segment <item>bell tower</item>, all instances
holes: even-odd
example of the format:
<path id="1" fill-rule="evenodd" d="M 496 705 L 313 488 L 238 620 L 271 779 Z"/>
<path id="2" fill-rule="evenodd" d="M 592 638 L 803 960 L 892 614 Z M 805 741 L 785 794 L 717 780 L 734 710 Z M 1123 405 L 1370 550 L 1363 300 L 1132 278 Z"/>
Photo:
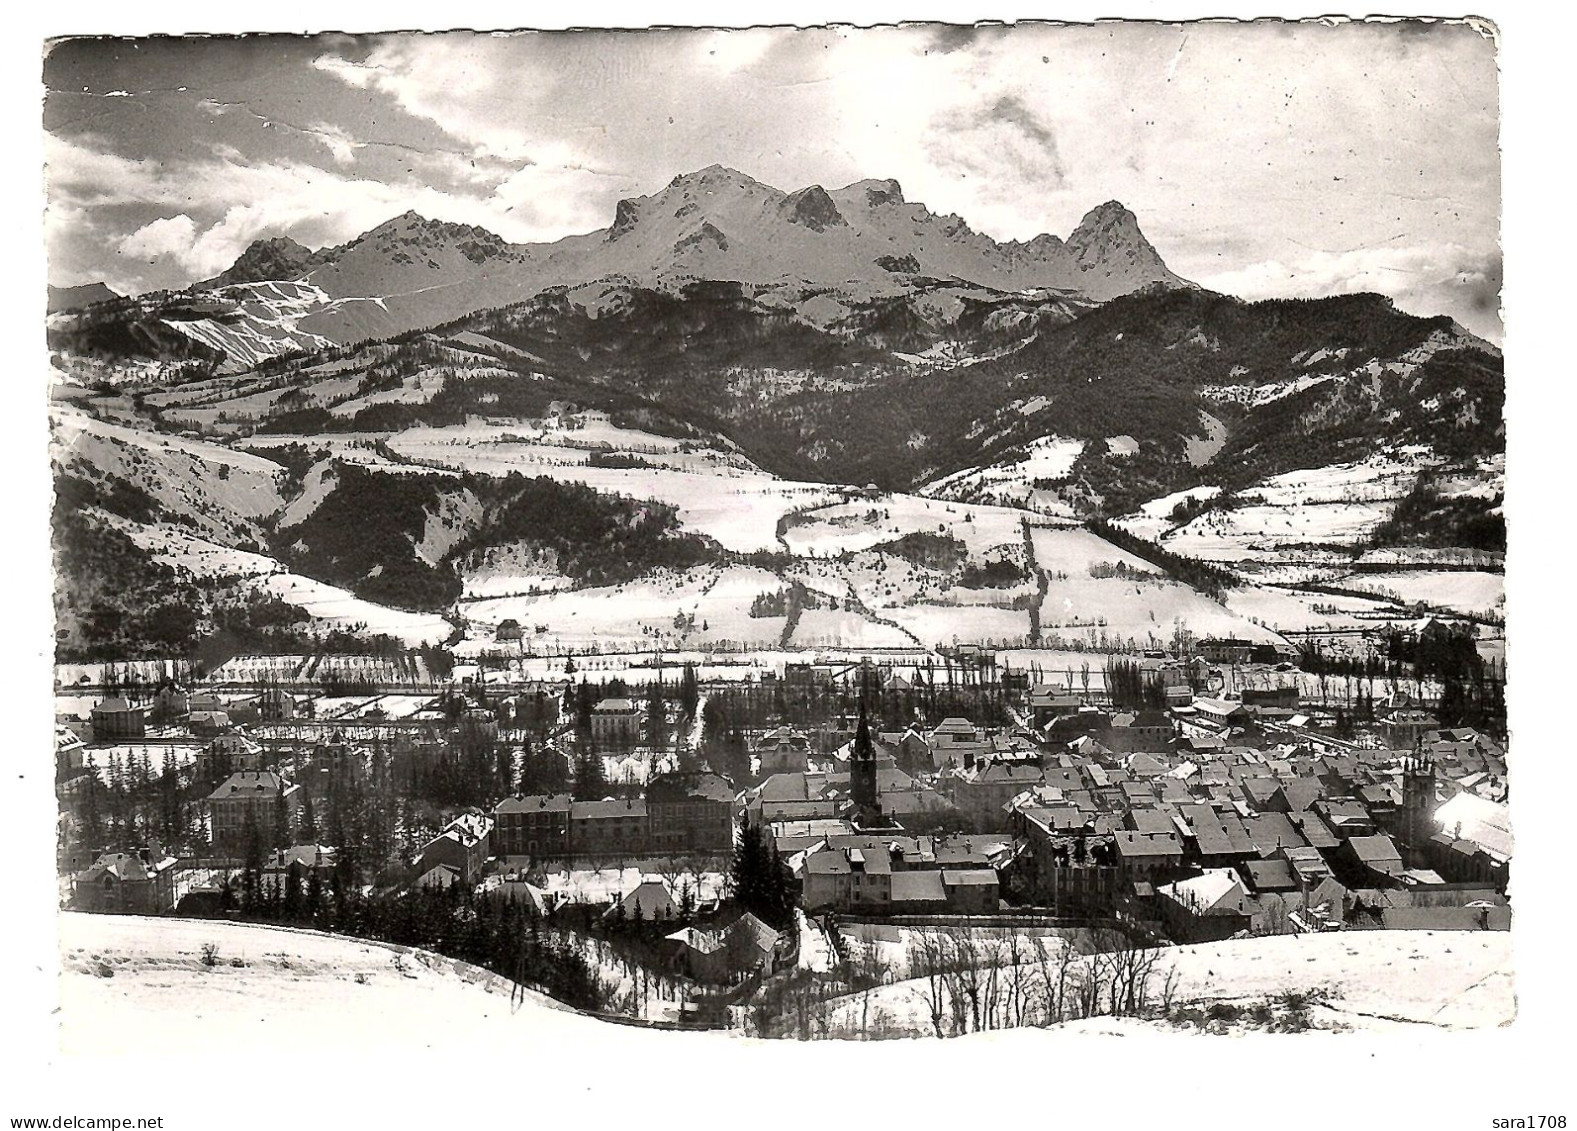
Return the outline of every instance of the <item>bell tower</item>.
<path id="1" fill-rule="evenodd" d="M 1403 810 L 1402 835 L 1406 866 L 1413 868 L 1427 866 L 1427 851 L 1430 840 L 1435 831 L 1433 817 L 1437 802 L 1436 775 L 1432 757 L 1424 748 L 1420 737 L 1413 754 L 1403 763 Z"/>
<path id="2" fill-rule="evenodd" d="M 850 765 L 851 777 L 851 794 L 856 810 L 856 821 L 861 824 L 879 823 L 880 807 L 877 790 L 877 762 L 864 703 L 862 697 Z"/>

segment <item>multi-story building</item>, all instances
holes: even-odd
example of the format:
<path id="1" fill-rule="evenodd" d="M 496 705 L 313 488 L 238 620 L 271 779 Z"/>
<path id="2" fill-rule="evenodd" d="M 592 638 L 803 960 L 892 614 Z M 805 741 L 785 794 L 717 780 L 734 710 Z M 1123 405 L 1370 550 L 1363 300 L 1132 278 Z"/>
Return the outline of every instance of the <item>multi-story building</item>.
<path id="1" fill-rule="evenodd" d="M 606 698 L 597 703 L 592 712 L 592 736 L 598 747 L 625 746 L 637 744 L 641 738 L 642 710 L 638 704 L 628 698 Z"/>
<path id="2" fill-rule="evenodd" d="M 1229 637 L 1224 638 L 1208 637 L 1198 641 L 1197 650 L 1209 663 L 1224 664 L 1249 664 L 1253 649 L 1252 643 L 1245 639 Z"/>
<path id="3" fill-rule="evenodd" d="M 733 791 L 725 779 L 711 772 L 666 773 L 652 779 L 646 789 L 649 847 L 652 852 L 728 852 L 732 849 L 734 826 L 732 815 Z"/>
<path id="4" fill-rule="evenodd" d="M 963 718 L 951 717 L 945 719 L 925 737 L 931 750 L 934 767 L 938 769 L 949 767 L 967 770 L 991 751 L 992 744 L 984 729 L 974 726 Z"/>
<path id="5" fill-rule="evenodd" d="M 1020 793 L 1045 781 L 1041 767 L 1032 764 L 979 761 L 972 768 L 949 779 L 952 800 L 961 814 L 979 831 L 1005 830 L 1008 826 L 1007 804 Z"/>
<path id="6" fill-rule="evenodd" d="M 240 854 L 246 850 L 249 824 L 254 824 L 265 844 L 269 839 L 282 805 L 286 832 L 292 834 L 299 824 L 301 801 L 300 787 L 269 771 L 240 771 L 232 774 L 207 797 L 213 846 L 219 851 Z"/>
<path id="7" fill-rule="evenodd" d="M 123 698 L 113 697 L 99 703 L 91 709 L 91 724 L 95 739 L 102 741 L 121 738 L 140 738 L 146 735 L 146 713 L 143 707 L 134 705 Z"/>
<path id="8" fill-rule="evenodd" d="M 645 852 L 647 847 L 648 818 L 647 803 L 643 800 L 627 800 L 573 801 L 570 810 L 570 837 L 571 851 L 576 857 L 621 856 Z"/>
<path id="9" fill-rule="evenodd" d="M 88 911 L 160 914 L 174 906 L 174 886 L 175 858 L 157 854 L 145 848 L 133 852 L 111 852 L 102 854 L 91 866 L 73 877 L 73 901 L 78 908 Z"/>
<path id="10" fill-rule="evenodd" d="M 788 773 L 803 772 L 807 770 L 810 751 L 810 742 L 808 736 L 784 725 L 766 733 L 756 742 L 756 753 L 760 761 L 759 773 L 763 776 L 778 773 Z"/>
<path id="11" fill-rule="evenodd" d="M 569 794 L 508 797 L 498 803 L 493 810 L 495 851 L 500 856 L 529 856 L 535 859 L 555 859 L 570 856 L 570 833 L 571 798 Z"/>

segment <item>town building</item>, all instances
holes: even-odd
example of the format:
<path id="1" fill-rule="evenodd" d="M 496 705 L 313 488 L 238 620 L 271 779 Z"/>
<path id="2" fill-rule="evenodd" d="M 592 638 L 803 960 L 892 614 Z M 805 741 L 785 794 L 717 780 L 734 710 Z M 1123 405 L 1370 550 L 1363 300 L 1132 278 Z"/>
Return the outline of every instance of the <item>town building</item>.
<path id="1" fill-rule="evenodd" d="M 472 884 L 480 877 L 484 865 L 490 855 L 493 824 L 492 818 L 482 813 L 464 813 L 452 820 L 439 835 L 424 845 L 416 861 L 418 871 L 426 871 L 437 865 L 445 865 L 454 869 L 463 883 Z"/>
<path id="2" fill-rule="evenodd" d="M 645 798 L 648 817 L 648 847 L 653 853 L 730 852 L 734 844 L 733 792 L 727 781 L 717 774 L 708 772 L 675 772 L 657 776 L 646 785 Z"/>
<path id="3" fill-rule="evenodd" d="M 145 914 L 162 914 L 174 906 L 174 879 L 176 858 L 140 848 L 136 851 L 103 853 L 91 866 L 72 877 L 72 896 L 74 906 L 83 911 Z"/>
<path id="4" fill-rule="evenodd" d="M 221 783 L 206 799 L 213 846 L 217 852 L 239 855 L 247 851 L 249 831 L 254 826 L 264 845 L 270 841 L 277 822 L 282 818 L 286 835 L 292 835 L 299 825 L 301 802 L 301 788 L 272 771 L 237 771 Z"/>
<path id="5" fill-rule="evenodd" d="M 943 720 L 925 737 L 931 751 L 933 765 L 936 769 L 953 768 L 967 770 L 992 751 L 991 743 L 984 729 L 973 725 L 963 718 L 951 717 Z"/>
<path id="6" fill-rule="evenodd" d="M 600 747 L 613 747 L 634 745 L 640 741 L 643 713 L 640 705 L 627 698 L 605 698 L 597 703 L 593 709 L 591 719 L 593 740 Z"/>
<path id="7" fill-rule="evenodd" d="M 578 858 L 623 857 L 642 854 L 647 851 L 648 817 L 647 803 L 643 800 L 625 799 L 594 801 L 572 801 L 570 811 L 570 843 L 572 855 Z"/>
<path id="8" fill-rule="evenodd" d="M 134 705 L 124 698 L 113 697 L 96 704 L 91 710 L 90 717 L 93 734 L 96 740 L 105 741 L 129 738 L 141 738 L 146 736 L 146 712 L 142 706 Z"/>
<path id="9" fill-rule="evenodd" d="M 759 760 L 759 772 L 763 777 L 775 773 L 805 772 L 808 768 L 808 761 L 810 754 L 810 740 L 806 735 L 787 726 L 781 726 L 764 734 L 756 741 L 755 752 Z"/>
<path id="10" fill-rule="evenodd" d="M 1176 941 L 1191 943 L 1218 941 L 1248 930 L 1252 925 L 1255 909 L 1253 899 L 1234 869 L 1209 869 L 1201 875 L 1158 887 L 1156 891 L 1158 905 L 1169 932 Z"/>
<path id="11" fill-rule="evenodd" d="M 1198 641 L 1196 648 L 1199 654 L 1210 663 L 1217 664 L 1241 665 L 1250 663 L 1253 651 L 1253 644 L 1245 639 L 1230 637 L 1207 637 Z"/>
<path id="12" fill-rule="evenodd" d="M 493 809 L 495 851 L 498 856 L 528 856 L 534 859 L 561 859 L 571 854 L 570 831 L 571 795 L 567 794 L 508 797 L 499 802 Z"/>

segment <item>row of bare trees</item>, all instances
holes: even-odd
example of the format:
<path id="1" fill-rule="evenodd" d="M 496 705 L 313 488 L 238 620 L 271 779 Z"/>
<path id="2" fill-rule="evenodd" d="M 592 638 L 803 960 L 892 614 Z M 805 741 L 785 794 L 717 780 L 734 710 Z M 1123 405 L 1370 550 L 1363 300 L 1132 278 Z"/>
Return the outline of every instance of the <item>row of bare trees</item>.
<path id="1" fill-rule="evenodd" d="M 991 1029 L 1053 1024 L 1095 1016 L 1144 1016 L 1156 1009 L 1169 1010 L 1176 990 L 1176 972 L 1160 950 L 1142 947 L 1118 929 L 1103 929 L 1090 938 L 1091 952 L 1083 955 L 1066 939 L 1036 935 L 984 933 L 970 926 L 957 926 L 922 934 L 917 941 L 912 964 L 923 993 L 934 1036 L 943 1037 Z"/>
<path id="2" fill-rule="evenodd" d="M 960 925 L 920 931 L 909 945 L 907 963 L 894 967 L 876 943 L 845 940 L 833 969 L 819 973 L 799 969 L 764 986 L 751 1011 L 756 1035 L 811 1039 L 830 1037 L 866 1039 L 914 1034 L 893 1013 L 878 991 L 887 984 L 906 979 L 919 996 L 931 1034 L 940 1038 L 995 1029 L 1047 1025 L 1096 1016 L 1147 1016 L 1171 1011 L 1177 988 L 1177 974 L 1162 950 L 1141 947 L 1120 930 L 1106 929 L 1081 937 L 1081 947 L 1061 938 Z"/>

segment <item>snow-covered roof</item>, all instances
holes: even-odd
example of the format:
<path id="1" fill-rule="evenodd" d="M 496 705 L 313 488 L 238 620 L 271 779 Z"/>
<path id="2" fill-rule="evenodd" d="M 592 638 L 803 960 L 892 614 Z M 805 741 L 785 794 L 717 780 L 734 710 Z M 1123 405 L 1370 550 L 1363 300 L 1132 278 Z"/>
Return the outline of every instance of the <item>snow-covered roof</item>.
<path id="1" fill-rule="evenodd" d="M 1228 869 L 1209 869 L 1199 876 L 1165 885 L 1156 890 L 1199 914 L 1244 912 L 1247 895 L 1236 872 Z"/>
<path id="2" fill-rule="evenodd" d="M 1442 830 L 1451 834 L 1455 839 L 1468 841 L 1499 860 L 1509 860 L 1513 853 L 1514 841 L 1509 821 L 1509 808 L 1506 804 L 1489 800 L 1469 791 L 1458 794 L 1440 806 L 1435 813 L 1435 821 Z"/>

